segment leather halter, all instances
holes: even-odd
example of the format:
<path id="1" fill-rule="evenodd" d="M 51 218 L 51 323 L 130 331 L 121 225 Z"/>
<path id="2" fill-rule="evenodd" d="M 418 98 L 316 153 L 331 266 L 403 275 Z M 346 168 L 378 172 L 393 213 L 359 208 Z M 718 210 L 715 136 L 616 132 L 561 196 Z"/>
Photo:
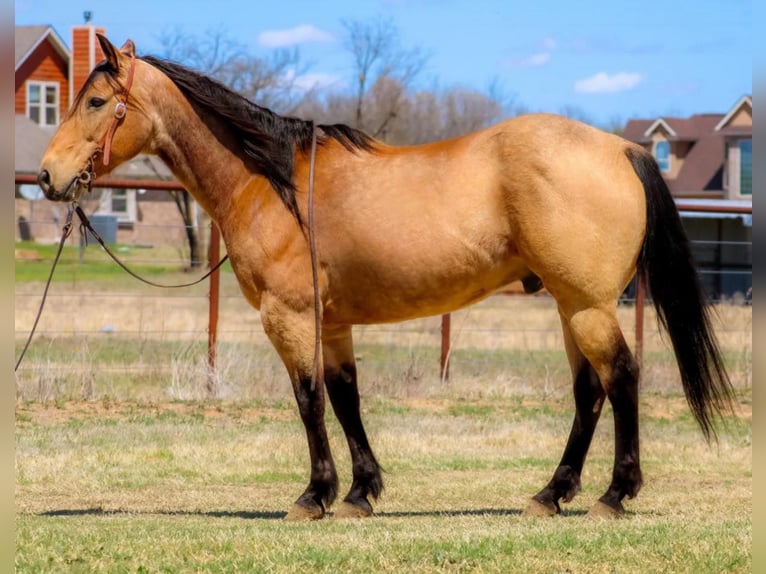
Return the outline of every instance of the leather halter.
<path id="1" fill-rule="evenodd" d="M 126 83 L 121 94 L 118 98 L 114 111 L 114 117 L 107 131 L 103 137 L 96 152 L 103 151 L 103 165 L 106 166 L 109 164 L 112 141 L 116 130 L 122 119 L 126 116 L 128 100 L 133 81 L 135 66 L 135 52 L 132 50 L 130 54 L 130 66 Z"/>
<path id="2" fill-rule="evenodd" d="M 103 158 L 102 165 L 108 166 L 110 159 L 111 148 L 113 139 L 117 128 L 126 115 L 128 100 L 132 86 L 134 76 L 135 64 L 135 50 L 131 48 L 130 55 L 130 66 L 126 83 L 118 97 L 118 101 L 115 105 L 112 121 L 91 157 L 88 159 L 88 163 L 86 167 L 78 176 L 78 181 L 81 186 L 86 187 L 89 192 L 95 179 L 96 179 L 95 168 L 94 164 L 99 154 L 103 153 Z"/>

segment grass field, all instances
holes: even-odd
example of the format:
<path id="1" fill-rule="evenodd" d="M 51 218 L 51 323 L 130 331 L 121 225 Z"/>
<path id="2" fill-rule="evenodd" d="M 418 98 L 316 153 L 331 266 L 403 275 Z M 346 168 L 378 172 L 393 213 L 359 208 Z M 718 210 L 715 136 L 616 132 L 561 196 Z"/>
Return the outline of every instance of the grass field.
<path id="1" fill-rule="evenodd" d="M 653 330 L 654 319 L 649 309 L 640 408 L 644 488 L 636 499 L 627 501 L 625 519 L 603 522 L 584 515 L 609 484 L 613 453 L 612 411 L 606 408 L 583 474 L 583 491 L 553 520 L 522 517 L 527 499 L 545 484 L 559 460 L 573 416 L 569 373 L 550 299 L 494 297 L 453 317 L 454 348 L 449 382 L 438 377 L 438 318 L 355 330 L 364 418 L 373 447 L 385 471 L 386 489 L 371 519 L 346 522 L 329 517 L 317 523 L 293 524 L 280 520 L 308 479 L 308 457 L 303 428 L 283 369 L 261 331 L 257 314 L 243 302 L 229 273 L 224 273 L 216 400 L 204 400 L 207 381 L 204 286 L 181 296 L 168 296 L 119 279 L 83 275 L 81 266 L 74 277 L 66 272 L 55 285 L 41 329 L 16 380 L 16 571 L 20 572 L 752 572 L 752 309 L 732 304 L 717 307 L 717 329 L 738 395 L 737 413 L 721 429 L 718 443 L 706 445 L 683 399 L 671 352 Z M 17 263 L 17 355 L 36 308 L 40 270 L 18 270 L 38 262 Z M 344 493 L 349 486 L 350 462 L 342 432 L 330 414 L 329 431 Z M 629 306 L 618 311 L 629 337 L 634 310 Z"/>
<path id="2" fill-rule="evenodd" d="M 583 475 L 583 490 L 558 518 L 533 519 L 520 516 L 527 498 L 544 484 L 557 461 L 570 423 L 571 409 L 567 400 L 495 399 L 375 399 L 366 401 L 365 416 L 375 450 L 385 468 L 386 489 L 373 518 L 358 522 L 336 521 L 331 517 L 314 524 L 286 524 L 280 519 L 306 482 L 306 451 L 301 424 L 292 405 L 281 402 L 192 403 L 84 402 L 45 406 L 32 402 L 17 406 L 16 571 L 211 572 L 750 572 L 752 567 L 752 463 L 749 410 L 745 404 L 714 447 L 706 446 L 681 400 L 649 395 L 642 400 L 644 488 L 636 499 L 627 503 L 627 518 L 614 522 L 595 521 L 583 515 L 608 484 L 612 457 L 610 413 L 606 411 Z M 340 429 L 332 422 L 330 430 L 343 487 L 349 484 L 349 461 Z"/>

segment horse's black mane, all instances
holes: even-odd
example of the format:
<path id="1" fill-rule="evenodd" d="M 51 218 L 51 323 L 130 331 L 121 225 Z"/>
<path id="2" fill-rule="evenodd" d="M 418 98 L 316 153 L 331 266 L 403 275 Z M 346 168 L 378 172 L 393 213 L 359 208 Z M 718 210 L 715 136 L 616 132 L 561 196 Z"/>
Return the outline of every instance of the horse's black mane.
<path id="1" fill-rule="evenodd" d="M 163 72 L 177 85 L 187 99 L 221 118 L 234 133 L 244 152 L 253 162 L 259 172 L 268 180 L 283 202 L 300 223 L 301 219 L 295 195 L 296 189 L 293 182 L 294 154 L 296 149 L 307 151 L 311 146 L 313 122 L 291 117 L 281 116 L 248 100 L 217 81 L 174 62 L 151 56 L 142 56 L 141 59 Z M 335 139 L 350 151 L 371 149 L 374 140 L 362 132 L 343 124 L 320 124 L 324 138 L 318 138 L 318 146 L 328 138 Z"/>

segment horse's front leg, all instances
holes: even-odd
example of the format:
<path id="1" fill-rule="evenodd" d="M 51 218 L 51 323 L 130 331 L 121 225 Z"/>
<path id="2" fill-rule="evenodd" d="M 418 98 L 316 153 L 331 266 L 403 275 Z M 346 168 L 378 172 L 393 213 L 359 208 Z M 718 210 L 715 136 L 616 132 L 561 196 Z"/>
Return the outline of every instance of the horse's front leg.
<path id="1" fill-rule="evenodd" d="M 296 501 L 286 516 L 285 520 L 311 520 L 323 518 L 326 510 L 337 497 L 338 481 L 334 462 L 332 457 L 324 421 L 325 397 L 323 377 L 318 376 L 316 384 L 312 386 L 312 378 L 315 344 L 313 309 L 309 308 L 296 312 L 280 301 L 271 301 L 262 307 L 261 312 L 264 329 L 280 355 L 289 373 L 308 441 L 311 468 L 309 485 Z"/>

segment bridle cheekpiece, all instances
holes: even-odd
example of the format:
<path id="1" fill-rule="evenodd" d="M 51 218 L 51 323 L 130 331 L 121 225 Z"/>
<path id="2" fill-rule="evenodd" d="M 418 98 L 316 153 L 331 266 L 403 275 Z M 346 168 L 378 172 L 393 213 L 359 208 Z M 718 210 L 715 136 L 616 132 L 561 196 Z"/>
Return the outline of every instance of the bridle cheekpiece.
<path id="1" fill-rule="evenodd" d="M 133 81 L 135 66 L 135 49 L 130 41 L 130 66 L 126 83 L 123 89 L 118 101 L 115 105 L 112 121 L 104 135 L 100 141 L 98 146 L 88 161 L 86 168 L 78 175 L 78 181 L 81 186 L 85 187 L 90 191 L 92 184 L 96 177 L 94 165 L 99 154 L 103 154 L 102 164 L 105 166 L 109 165 L 112 143 L 113 139 L 118 126 L 125 117 L 128 109 L 127 105 Z"/>

